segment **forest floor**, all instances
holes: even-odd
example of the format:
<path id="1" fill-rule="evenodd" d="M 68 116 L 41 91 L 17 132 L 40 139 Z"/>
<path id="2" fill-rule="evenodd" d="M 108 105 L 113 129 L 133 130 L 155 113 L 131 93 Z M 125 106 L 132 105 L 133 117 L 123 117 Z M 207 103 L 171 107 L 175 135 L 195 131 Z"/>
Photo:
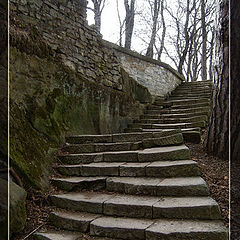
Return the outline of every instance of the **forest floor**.
<path id="1" fill-rule="evenodd" d="M 227 228 L 229 225 L 229 161 L 225 160 L 207 154 L 204 148 L 204 143 L 206 132 L 204 131 L 202 135 L 202 141 L 200 144 L 184 143 L 189 147 L 191 160 L 195 160 L 198 164 L 201 176 L 207 183 L 209 187 L 211 197 L 216 200 L 220 207 L 221 212 L 224 223 Z"/>
<path id="2" fill-rule="evenodd" d="M 190 150 L 191 159 L 197 162 L 199 166 L 201 174 L 203 178 L 208 184 L 211 196 L 217 201 L 220 207 L 225 226 L 228 227 L 229 225 L 229 165 L 228 161 L 220 159 L 216 157 L 209 155 L 205 152 L 203 143 L 205 136 L 205 131 L 202 136 L 202 143 L 198 144 L 186 143 Z M 34 190 L 28 191 L 27 204 L 27 221 L 25 229 L 19 234 L 10 239 L 15 240 L 31 239 L 32 233 L 42 227 L 48 223 L 48 217 L 49 213 L 53 210 L 50 203 L 49 196 L 55 189 L 51 189 L 49 192 L 43 195 L 39 192 L 33 191 Z M 240 236 L 238 230 L 237 230 L 240 225 L 240 220 L 237 221 L 238 216 L 233 216 L 236 221 L 232 227 L 233 232 L 232 237 L 236 236 Z M 237 178 L 232 180 L 240 183 L 240 176 L 237 172 Z M 240 189 L 236 189 L 236 196 L 240 196 Z M 236 205 L 236 207 L 240 208 L 240 205 L 235 202 L 231 202 Z M 239 240 L 239 237 L 237 238 L 231 238 L 231 240 Z"/>

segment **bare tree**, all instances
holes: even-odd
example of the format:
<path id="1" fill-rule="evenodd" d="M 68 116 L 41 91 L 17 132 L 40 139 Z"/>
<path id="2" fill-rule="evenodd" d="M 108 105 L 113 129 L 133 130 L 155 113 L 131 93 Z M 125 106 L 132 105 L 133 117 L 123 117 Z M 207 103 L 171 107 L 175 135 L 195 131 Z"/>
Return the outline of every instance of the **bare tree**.
<path id="1" fill-rule="evenodd" d="M 94 8 L 93 9 L 89 8 L 90 9 L 94 12 L 94 17 L 96 29 L 100 32 L 101 28 L 101 18 L 102 12 L 105 6 L 106 2 L 106 0 L 91 0 L 94 6 Z"/>
<path id="2" fill-rule="evenodd" d="M 124 0 L 124 4 L 126 12 L 125 23 L 125 48 L 129 49 L 131 48 L 131 44 L 133 32 L 134 25 L 135 9 L 135 0 L 130 0 L 130 4 L 128 0 Z"/>
<path id="3" fill-rule="evenodd" d="M 117 12 L 119 24 L 119 44 L 122 48 L 122 41 L 124 32 L 124 28 L 125 20 L 127 19 L 121 20 L 121 17 L 119 9 L 119 4 L 118 0 L 116 0 Z"/>
<path id="4" fill-rule="evenodd" d="M 150 41 L 147 49 L 146 56 L 153 58 L 153 48 L 155 43 L 157 31 L 158 30 L 157 27 L 159 15 L 160 8 L 161 2 L 161 0 L 154 0 L 154 2 L 153 2 L 150 0 L 148 0 L 148 2 L 151 8 L 152 16 L 152 21 L 153 23 Z"/>
<path id="5" fill-rule="evenodd" d="M 201 20 L 202 38 L 202 60 L 201 58 L 202 64 L 202 80 L 207 80 L 207 39 L 206 22 L 206 0 L 202 0 L 201 3 Z"/>

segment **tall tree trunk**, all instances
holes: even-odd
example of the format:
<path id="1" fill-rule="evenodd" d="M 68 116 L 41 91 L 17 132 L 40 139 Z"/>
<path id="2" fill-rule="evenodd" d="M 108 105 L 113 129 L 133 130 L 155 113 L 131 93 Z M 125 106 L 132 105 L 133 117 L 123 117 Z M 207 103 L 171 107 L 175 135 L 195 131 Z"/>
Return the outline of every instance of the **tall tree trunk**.
<path id="1" fill-rule="evenodd" d="M 220 6 L 220 13 L 219 20 L 218 33 L 216 41 L 217 43 L 217 47 L 216 60 L 218 61 L 216 64 L 215 80 L 212 107 L 213 107 L 210 119 L 207 138 L 206 147 L 207 151 L 221 158 L 228 159 L 229 155 L 229 69 L 228 64 L 229 60 L 229 56 L 228 49 L 229 51 L 228 20 L 229 13 L 228 10 L 228 0 L 222 0 Z"/>
<path id="2" fill-rule="evenodd" d="M 162 30 L 161 43 L 160 48 L 158 52 L 158 60 L 161 61 L 161 57 L 164 47 L 165 40 L 166 30 L 166 25 L 164 15 L 164 11 L 165 3 L 164 1 L 166 0 L 162 0 L 161 5 L 161 11 L 160 15 L 161 14 Z"/>
<path id="3" fill-rule="evenodd" d="M 231 113 L 230 117 L 231 121 L 230 135 L 231 149 L 231 208 L 231 240 L 239 239 L 240 233 L 239 223 L 240 221 L 240 202 L 239 198 L 240 184 L 239 180 L 240 164 L 240 108 L 240 73 L 239 69 L 240 63 L 240 46 L 239 42 L 240 36 L 240 7 L 239 0 L 231 0 L 231 37 L 230 42 L 231 50 L 230 54 L 231 54 L 231 91 Z"/>
<path id="4" fill-rule="evenodd" d="M 103 9 L 105 6 L 105 1 L 107 0 L 92 0 L 92 1 L 94 5 L 94 9 L 92 9 L 94 13 L 94 16 L 95 26 L 98 32 L 100 32 L 101 28 L 101 17 Z"/>
<path id="5" fill-rule="evenodd" d="M 231 0 L 231 5 L 231 157 L 232 161 L 239 161 L 240 151 L 240 76 L 239 72 L 240 60 L 240 49 L 239 45 L 240 33 L 240 11 L 239 2 Z"/>
<path id="6" fill-rule="evenodd" d="M 187 54 L 189 46 L 189 36 L 188 29 L 190 13 L 190 0 L 187 0 L 186 13 L 186 18 L 184 26 L 185 45 L 184 48 L 183 52 L 180 58 L 178 68 L 178 72 L 181 74 L 183 74 L 183 67 Z"/>
<path id="7" fill-rule="evenodd" d="M 129 49 L 131 48 L 131 44 L 133 31 L 134 26 L 135 8 L 135 0 L 131 0 L 130 4 L 129 6 L 128 0 L 124 0 L 124 2 L 126 13 L 126 18 L 125 24 L 126 28 L 125 33 L 125 48 Z"/>
<path id="8" fill-rule="evenodd" d="M 160 0 L 154 0 L 154 4 L 153 21 L 153 25 L 152 29 L 151 38 L 147 49 L 146 56 L 151 57 L 149 58 L 153 58 L 153 47 L 155 43 L 157 30 L 158 19 L 160 7 Z"/>
<path id="9" fill-rule="evenodd" d="M 202 60 L 201 58 L 202 66 L 202 80 L 207 80 L 207 39 L 206 22 L 206 0 L 201 0 L 201 15 L 202 39 Z"/>

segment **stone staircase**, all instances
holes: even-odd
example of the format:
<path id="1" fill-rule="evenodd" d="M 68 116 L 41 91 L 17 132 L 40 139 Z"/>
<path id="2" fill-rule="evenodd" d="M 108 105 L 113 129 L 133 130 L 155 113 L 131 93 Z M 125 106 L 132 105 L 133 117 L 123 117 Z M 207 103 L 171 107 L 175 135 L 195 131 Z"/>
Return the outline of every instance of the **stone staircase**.
<path id="1" fill-rule="evenodd" d="M 227 231 L 222 222 L 218 205 L 209 195 L 209 191 L 205 182 L 199 175 L 198 164 L 190 159 L 189 149 L 184 145 L 183 136 L 191 136 L 187 133 L 200 132 L 200 128 L 205 126 L 209 109 L 210 82 L 203 83 L 185 83 L 176 89 L 170 98 L 165 101 L 157 101 L 147 109 L 141 119 L 129 126 L 127 133 L 100 135 L 91 135 L 71 136 L 66 138 L 66 145 L 62 148 L 63 154 L 59 156 L 59 160 L 55 167 L 56 175 L 52 180 L 52 184 L 57 188 L 56 193 L 50 197 L 55 210 L 49 215 L 49 227 L 34 234 L 35 239 L 67 240 L 88 239 L 104 240 L 111 239 L 144 240 L 228 240 Z M 201 101 L 193 97 L 197 94 L 203 96 Z M 185 100 L 181 100 L 182 93 L 186 93 Z M 83 234 L 90 236 L 85 238 Z"/>
<path id="2" fill-rule="evenodd" d="M 143 115 L 132 123 L 128 125 L 128 128 L 124 131 L 129 132 L 142 132 L 157 131 L 160 129 L 181 129 L 182 135 L 183 133 L 184 140 L 195 143 L 199 143 L 201 141 L 201 137 L 200 130 L 205 127 L 207 122 L 210 108 L 210 103 L 212 83 L 209 81 L 203 81 L 201 82 L 195 82 L 183 83 L 174 90 L 169 98 L 165 100 L 157 98 L 153 104 L 148 107 Z"/>

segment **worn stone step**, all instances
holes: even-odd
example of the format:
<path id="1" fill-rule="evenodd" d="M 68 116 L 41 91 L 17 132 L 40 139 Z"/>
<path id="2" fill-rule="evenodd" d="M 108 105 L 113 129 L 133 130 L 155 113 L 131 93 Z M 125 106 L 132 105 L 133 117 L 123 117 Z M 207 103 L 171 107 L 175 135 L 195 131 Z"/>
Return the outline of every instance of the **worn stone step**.
<path id="1" fill-rule="evenodd" d="M 196 128 L 182 128 L 180 129 L 182 133 L 184 141 L 189 142 L 196 143 L 200 143 L 201 141 L 201 135 L 200 130 L 202 130 L 198 127 Z M 160 129 L 142 129 L 142 131 L 148 132 L 151 131 L 156 132 Z"/>
<path id="2" fill-rule="evenodd" d="M 70 232 L 58 230 L 47 230 L 49 231 L 45 231 L 34 233 L 34 239 L 37 240 L 78 240 L 83 238 L 83 235 L 81 233 L 77 232 Z"/>
<path id="3" fill-rule="evenodd" d="M 199 103 L 189 104 L 185 103 L 177 105 L 176 104 L 169 107 L 172 109 L 190 109 L 194 108 L 193 109 L 201 107 L 210 107 L 210 103 L 206 102 L 204 103 Z"/>
<path id="4" fill-rule="evenodd" d="M 33 234 L 33 239 L 36 240 L 116 240 L 116 239 L 104 237 L 91 236 L 87 234 L 80 233 L 80 232 L 76 230 L 75 232 L 71 231 L 65 231 L 58 229 L 56 230 L 42 230 Z"/>
<path id="5" fill-rule="evenodd" d="M 185 240 L 228 240 L 228 231 L 224 225 L 221 221 L 197 220 L 170 220 L 162 219 L 157 221 L 152 225 L 148 228 L 147 228 L 145 232 L 146 240 Z"/>
<path id="6" fill-rule="evenodd" d="M 144 161 L 149 162 L 149 161 L 168 160 L 182 160 L 189 159 L 189 149 L 184 145 L 180 145 L 178 146 L 171 146 L 159 147 L 141 150 L 133 151 L 106 152 L 98 153 L 89 153 L 73 154 L 69 154 L 58 156 L 60 160 L 60 163 L 67 164 L 79 164 L 97 162 L 140 162 Z"/>
<path id="7" fill-rule="evenodd" d="M 207 115 L 208 117 L 208 112 L 203 113 L 199 112 L 200 113 L 194 113 L 172 114 L 158 114 L 160 113 L 154 114 L 145 114 L 140 116 L 140 119 L 173 119 L 171 118 L 178 119 L 191 119 L 195 117 L 198 118 L 202 118 L 207 121 L 208 120 Z"/>
<path id="8" fill-rule="evenodd" d="M 156 128 L 163 129 L 174 129 L 191 128 L 197 127 L 204 128 L 206 126 L 206 122 L 204 121 L 198 121 L 200 122 L 183 123 L 177 123 L 165 124 L 167 123 L 161 124 L 155 124 L 135 123 L 129 124 L 128 128 L 134 128 L 151 129 L 158 129 Z"/>
<path id="9" fill-rule="evenodd" d="M 184 104 L 174 105 L 167 105 L 167 104 L 162 106 L 154 105 L 149 106 L 148 109 L 149 110 L 159 110 L 168 108 L 171 109 L 192 109 L 204 107 L 208 107 L 209 109 L 210 105 L 209 103 L 201 103 L 189 104 L 185 103 L 187 104 L 182 103 Z"/>
<path id="10" fill-rule="evenodd" d="M 193 127 L 195 128 L 190 128 L 174 129 L 142 129 L 143 132 L 152 132 L 156 133 L 160 131 L 169 130 L 177 130 L 181 132 L 182 133 L 194 131 L 196 131 L 200 132 L 201 128 L 199 127 Z"/>
<path id="11" fill-rule="evenodd" d="M 196 93 L 190 92 L 185 92 L 180 91 L 172 93 L 171 98 L 176 97 L 176 98 L 180 97 L 184 97 L 184 99 L 196 98 L 197 95 L 200 98 L 206 98 L 206 97 L 210 99 L 211 97 L 211 93 L 206 93 L 200 92 Z"/>
<path id="12" fill-rule="evenodd" d="M 106 135 L 81 135 L 67 136 L 66 138 L 66 142 L 69 143 L 75 144 L 76 143 L 80 144 L 87 143 L 111 143 L 112 141 L 112 135 L 110 134 Z"/>
<path id="13" fill-rule="evenodd" d="M 161 196 L 209 196 L 209 191 L 205 182 L 202 178 L 198 177 L 169 178 L 164 179 L 156 178 L 144 178 L 138 177 L 134 178 L 128 177 L 114 177 L 110 178 L 107 178 L 106 189 L 111 192 L 116 192 L 128 194 L 138 195 Z"/>
<path id="14" fill-rule="evenodd" d="M 227 240 L 228 235 L 227 230 L 224 226 L 220 221 L 200 220 L 171 220 L 163 219 L 155 221 L 151 220 L 136 219 L 126 218 L 103 217 L 95 220 L 90 224 L 90 234 L 105 237 L 115 237 L 120 239 L 133 240 L 176 240 Z"/>
<path id="15" fill-rule="evenodd" d="M 55 168 L 59 173 L 65 176 L 80 176 L 82 177 L 64 178 L 53 178 L 52 183 L 56 186 L 64 190 L 74 190 L 74 188 L 81 189 L 91 188 L 93 189 L 98 187 L 100 189 L 104 188 L 106 179 L 101 176 L 109 176 L 142 177 L 183 177 L 198 176 L 199 174 L 198 168 L 196 162 L 189 160 L 176 160 L 174 161 L 162 161 L 148 162 L 118 163 L 120 162 L 112 163 L 97 163 L 78 165 L 60 165 Z"/>
<path id="16" fill-rule="evenodd" d="M 143 219 L 122 218 L 112 217 L 101 217 L 91 222 L 90 227 L 90 235 L 94 236 L 109 237 L 114 237 L 119 239 L 132 240 L 144 240 L 145 238 L 145 230 L 152 225 L 154 221 L 153 220 Z"/>
<path id="17" fill-rule="evenodd" d="M 213 81 L 211 80 L 202 80 L 204 81 L 199 81 L 185 82 L 181 82 L 183 83 L 179 86 L 196 86 L 194 85 L 198 86 L 211 85 L 209 86 L 213 85 Z"/>
<path id="18" fill-rule="evenodd" d="M 185 118 L 180 118 L 176 116 L 168 117 L 164 117 L 157 119 L 145 119 L 135 120 L 134 123 L 146 123 L 144 124 L 151 123 L 153 124 L 164 123 L 162 124 L 167 123 L 188 123 L 186 122 L 190 123 L 192 122 L 205 121 L 205 123 L 208 119 L 209 118 L 205 115 L 201 115 L 203 116 L 197 116 Z"/>
<path id="19" fill-rule="evenodd" d="M 214 220 L 222 218 L 221 217 L 220 211 L 217 203 L 210 197 L 160 197 L 146 196 L 126 195 L 95 192 L 86 192 L 82 193 L 71 193 L 55 195 L 51 196 L 52 202 L 58 207 L 64 209 L 66 208 L 70 210 L 80 211 L 84 211 L 88 213 L 94 213 L 120 217 L 143 218 L 153 219 L 162 218 L 206 219 Z M 67 213 L 61 212 L 51 213 L 50 220 L 57 221 L 54 225 L 56 226 L 60 220 L 62 219 L 66 221 L 66 218 L 72 218 L 76 224 L 64 228 L 65 223 L 57 226 L 62 228 L 68 230 L 77 230 L 74 227 L 78 226 L 81 232 L 86 232 L 88 228 L 88 223 L 100 216 L 94 214 L 76 213 L 71 216 Z M 83 210 L 83 205 L 86 208 Z"/>
<path id="20" fill-rule="evenodd" d="M 178 100 L 174 100 L 168 99 L 163 102 L 163 104 L 170 104 L 174 105 L 185 104 L 203 103 L 208 103 L 211 101 L 208 99 L 195 98 L 197 99 L 192 99 Z"/>
<path id="21" fill-rule="evenodd" d="M 68 144 L 62 147 L 62 151 L 64 152 L 75 153 L 90 153 L 97 152 L 116 151 L 125 151 L 136 150 L 140 148 L 141 148 L 140 143 L 138 142 L 134 143 L 130 142 L 119 142 L 117 143 L 99 143 L 79 144 Z"/>
<path id="22" fill-rule="evenodd" d="M 69 191 L 91 190 L 93 190 L 97 191 L 101 190 L 106 188 L 106 177 L 82 177 L 60 178 L 56 178 L 56 177 L 51 179 L 51 183 L 59 189 Z M 81 176 L 81 166 L 75 166 L 69 167 L 71 166 L 66 166 L 65 169 L 61 169 L 64 174 L 64 175 L 73 176 Z"/>
<path id="23" fill-rule="evenodd" d="M 209 107 L 196 107 L 198 108 L 193 108 L 177 109 L 163 109 L 160 111 L 158 112 L 162 113 L 173 114 L 171 113 L 176 114 L 188 113 L 192 113 L 209 112 L 210 114 L 210 110 Z"/>
<path id="24" fill-rule="evenodd" d="M 177 144 L 178 145 L 183 143 L 183 138 L 181 132 L 175 134 L 171 134 L 172 131 L 166 131 L 164 135 L 160 133 L 156 133 L 154 134 L 150 132 L 149 133 L 141 134 L 145 137 L 140 140 L 141 141 L 135 142 L 128 142 L 106 143 L 100 143 L 78 144 L 68 144 L 63 147 L 62 150 L 64 152 L 73 153 L 71 154 L 82 153 L 106 152 L 115 151 L 127 151 L 136 150 L 144 148 L 148 148 L 158 146 L 168 146 Z"/>
<path id="25" fill-rule="evenodd" d="M 195 95 L 190 96 L 188 95 L 189 96 L 181 95 L 170 95 L 168 99 L 171 100 L 181 100 L 190 99 L 188 100 L 193 99 L 197 98 L 196 97 Z M 207 94 L 201 95 L 202 94 L 197 94 L 198 97 L 202 99 L 206 99 L 211 100 L 211 94 Z"/>
<path id="26" fill-rule="evenodd" d="M 83 233 L 88 233 L 90 230 L 90 223 L 97 218 L 101 216 L 102 215 L 97 214 L 93 214 L 85 212 L 74 212 L 59 210 L 59 209 L 52 212 L 49 214 L 49 218 L 51 225 L 64 230 L 73 231 L 77 231 Z"/>

